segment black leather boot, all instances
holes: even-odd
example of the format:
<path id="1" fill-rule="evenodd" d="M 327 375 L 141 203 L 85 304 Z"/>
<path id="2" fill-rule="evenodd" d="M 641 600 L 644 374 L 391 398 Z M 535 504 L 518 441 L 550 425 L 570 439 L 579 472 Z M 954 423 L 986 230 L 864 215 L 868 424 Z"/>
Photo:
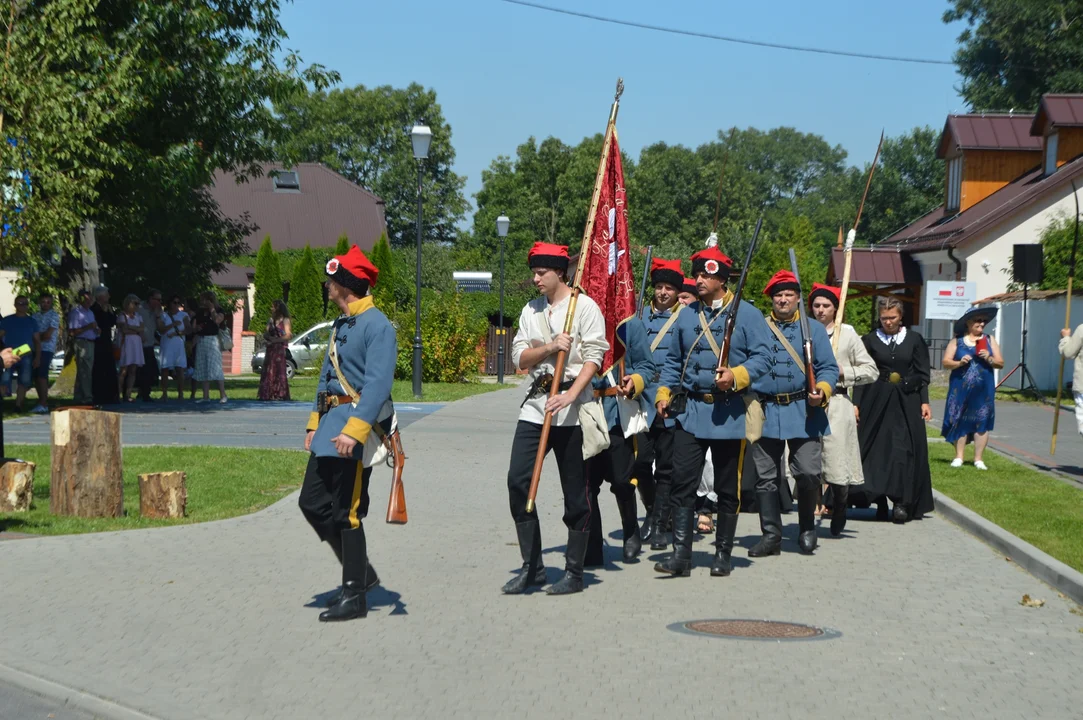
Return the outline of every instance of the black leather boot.
<path id="1" fill-rule="evenodd" d="M 343 559 L 342 575 L 343 579 L 342 594 L 338 602 L 319 615 L 319 621 L 324 622 L 342 621 L 365 617 L 367 613 L 367 605 L 365 583 L 367 563 L 367 553 L 366 540 L 363 527 L 342 531 L 341 536 Z"/>
<path id="2" fill-rule="evenodd" d="M 623 559 L 625 563 L 636 562 L 642 547 L 642 542 L 640 536 L 637 516 L 636 497 L 634 489 L 629 488 L 630 492 L 624 490 L 617 496 L 618 508 L 621 516 L 623 536 Z"/>
<path id="3" fill-rule="evenodd" d="M 764 557 L 774 555 L 780 555 L 781 550 L 782 532 L 780 500 L 778 490 L 773 491 L 757 491 L 756 496 L 759 509 L 761 529 L 763 535 L 760 541 L 747 552 L 749 557 Z"/>
<path id="4" fill-rule="evenodd" d="M 528 521 L 516 524 L 517 535 L 523 563 L 521 571 L 518 575 L 507 582 L 502 588 L 502 592 L 506 594 L 522 594 L 529 586 L 540 586 L 546 583 L 546 571 L 541 558 L 540 524 L 536 518 Z"/>
<path id="5" fill-rule="evenodd" d="M 341 538 L 340 532 L 336 530 L 329 537 L 327 541 L 341 565 L 343 561 Z M 366 563 L 365 588 L 366 592 L 379 585 L 380 581 L 375 570 L 371 565 Z M 331 595 L 326 604 L 328 608 L 337 604 L 342 599 L 342 589 L 341 587 Z"/>
<path id="6" fill-rule="evenodd" d="M 650 549 L 656 551 L 665 551 L 668 547 L 667 530 L 666 526 L 671 515 L 670 500 L 670 493 L 671 485 L 667 483 L 657 485 L 653 511 L 650 521 L 652 527 Z"/>
<path id="7" fill-rule="evenodd" d="M 592 493 L 592 502 L 590 524 L 588 534 L 588 539 L 584 561 L 584 567 L 595 568 L 604 566 L 604 546 L 599 504 L 599 496 Z"/>
<path id="8" fill-rule="evenodd" d="M 694 508 L 681 507 L 672 509 L 673 522 L 674 550 L 670 558 L 655 565 L 655 571 L 670 575 L 687 577 L 691 575 L 692 561 L 692 550 L 693 528 L 695 512 Z"/>
<path id="9" fill-rule="evenodd" d="M 730 576 L 732 569 L 731 557 L 738 519 L 738 514 L 720 514 L 717 519 L 716 538 L 716 555 L 710 573 L 713 577 L 721 577 Z"/>
<path id="10" fill-rule="evenodd" d="M 569 531 L 566 556 L 565 576 L 545 590 L 548 595 L 559 595 L 577 593 L 583 591 L 583 575 L 584 559 L 586 552 L 589 532 Z"/>
<path id="11" fill-rule="evenodd" d="M 650 520 L 653 514 L 653 510 L 657 496 L 657 488 L 653 476 L 648 475 L 645 479 L 641 478 L 637 479 L 637 487 L 642 499 L 645 512 L 644 521 L 640 531 L 640 538 L 642 542 L 648 542 L 652 536 L 653 524 Z"/>
<path id="12" fill-rule="evenodd" d="M 845 528 L 849 489 L 849 485 L 832 485 L 833 505 L 830 527 L 830 531 L 833 537 L 839 537 Z"/>
<path id="13" fill-rule="evenodd" d="M 803 483 L 799 479 L 797 490 L 799 525 L 799 549 L 804 554 L 811 554 L 815 551 L 818 541 L 815 523 L 815 511 L 820 495 L 818 481 L 814 479 Z"/>

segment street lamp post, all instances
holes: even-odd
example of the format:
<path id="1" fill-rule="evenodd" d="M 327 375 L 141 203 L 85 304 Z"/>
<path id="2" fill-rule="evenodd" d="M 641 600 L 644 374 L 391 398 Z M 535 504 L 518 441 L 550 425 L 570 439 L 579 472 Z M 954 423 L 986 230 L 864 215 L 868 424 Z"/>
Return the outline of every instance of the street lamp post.
<path id="1" fill-rule="evenodd" d="M 415 333 L 413 347 L 413 394 L 416 399 L 422 399 L 422 350 L 421 327 L 421 274 L 422 252 L 422 174 L 423 168 L 422 161 L 427 158 L 432 135 L 430 128 L 424 125 L 415 125 L 410 132 L 414 156 L 418 166 L 417 205 L 416 264 L 415 281 Z"/>
<path id="2" fill-rule="evenodd" d="M 500 215 L 496 221 L 497 233 L 500 238 L 500 284 L 499 317 L 500 326 L 498 332 L 499 343 L 498 348 L 498 383 L 503 384 L 504 380 L 506 332 L 504 320 L 504 259 L 505 241 L 511 220 L 505 215 Z"/>

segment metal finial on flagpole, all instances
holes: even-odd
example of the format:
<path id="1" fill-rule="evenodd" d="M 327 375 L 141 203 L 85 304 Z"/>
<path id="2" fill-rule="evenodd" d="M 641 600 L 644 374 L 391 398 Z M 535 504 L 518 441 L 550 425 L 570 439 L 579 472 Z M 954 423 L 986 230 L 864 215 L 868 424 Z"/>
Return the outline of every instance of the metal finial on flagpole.
<path id="1" fill-rule="evenodd" d="M 615 94 L 615 102 L 619 102 L 620 99 L 624 91 L 624 87 L 623 78 L 619 77 L 617 82 Z"/>

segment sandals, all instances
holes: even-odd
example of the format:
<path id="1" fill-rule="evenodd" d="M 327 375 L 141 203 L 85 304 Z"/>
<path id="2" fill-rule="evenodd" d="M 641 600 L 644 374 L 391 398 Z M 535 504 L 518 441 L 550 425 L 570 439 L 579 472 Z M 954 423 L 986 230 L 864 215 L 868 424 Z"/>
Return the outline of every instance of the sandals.
<path id="1" fill-rule="evenodd" d="M 708 534 L 714 532 L 715 529 L 712 515 L 709 513 L 699 513 L 697 524 L 697 531 L 703 534 Z"/>

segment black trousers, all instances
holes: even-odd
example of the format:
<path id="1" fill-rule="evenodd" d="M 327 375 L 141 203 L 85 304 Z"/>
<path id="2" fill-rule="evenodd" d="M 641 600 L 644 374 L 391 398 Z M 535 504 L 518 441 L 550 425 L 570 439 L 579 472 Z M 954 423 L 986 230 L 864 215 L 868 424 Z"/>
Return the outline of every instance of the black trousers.
<path id="1" fill-rule="evenodd" d="M 694 508 L 696 504 L 696 492 L 704 465 L 707 451 L 711 449 L 714 471 L 714 491 L 717 495 L 718 513 L 736 514 L 740 505 L 738 473 L 743 440 L 718 440 L 697 438 L 678 424 L 674 432 L 673 451 L 673 484 L 671 496 L 673 507 Z"/>
<path id="2" fill-rule="evenodd" d="M 565 509 L 563 520 L 568 529 L 576 531 L 585 531 L 590 527 L 591 503 L 586 481 L 582 451 L 583 436 L 580 426 L 564 427 L 552 426 L 549 434 L 547 451 L 552 450 L 556 458 L 563 492 Z M 520 420 L 517 424 L 513 442 L 507 480 L 511 513 L 516 524 L 538 519 L 536 508 L 528 514 L 525 507 L 542 429 L 541 425 Z"/>
<path id="3" fill-rule="evenodd" d="M 136 378 L 139 391 L 139 398 L 145 401 L 150 399 L 152 390 L 159 382 L 159 371 L 158 362 L 154 352 L 154 346 L 148 347 L 144 346 L 143 350 L 144 362 L 143 366 L 138 369 Z"/>
<path id="4" fill-rule="evenodd" d="M 646 499 L 647 495 L 646 488 L 653 488 L 655 492 L 650 496 L 668 498 L 672 484 L 674 428 L 666 428 L 664 418 L 658 415 L 647 432 L 637 435 L 638 449 L 633 470 L 633 477 L 637 478 Z"/>
<path id="5" fill-rule="evenodd" d="M 360 460 L 335 457 L 318 457 L 312 454 L 306 469 L 298 503 L 302 512 L 321 540 L 325 541 L 341 531 L 360 527 L 369 509 L 369 481 L 372 469 L 363 467 Z"/>
<path id="6" fill-rule="evenodd" d="M 595 497 L 598 493 L 604 481 L 608 481 L 611 486 L 611 492 L 615 495 L 634 493 L 634 487 L 631 483 L 635 456 L 633 439 L 625 438 L 622 430 L 618 428 L 610 430 L 610 443 L 609 448 L 587 461 L 588 473 L 588 481 Z"/>

